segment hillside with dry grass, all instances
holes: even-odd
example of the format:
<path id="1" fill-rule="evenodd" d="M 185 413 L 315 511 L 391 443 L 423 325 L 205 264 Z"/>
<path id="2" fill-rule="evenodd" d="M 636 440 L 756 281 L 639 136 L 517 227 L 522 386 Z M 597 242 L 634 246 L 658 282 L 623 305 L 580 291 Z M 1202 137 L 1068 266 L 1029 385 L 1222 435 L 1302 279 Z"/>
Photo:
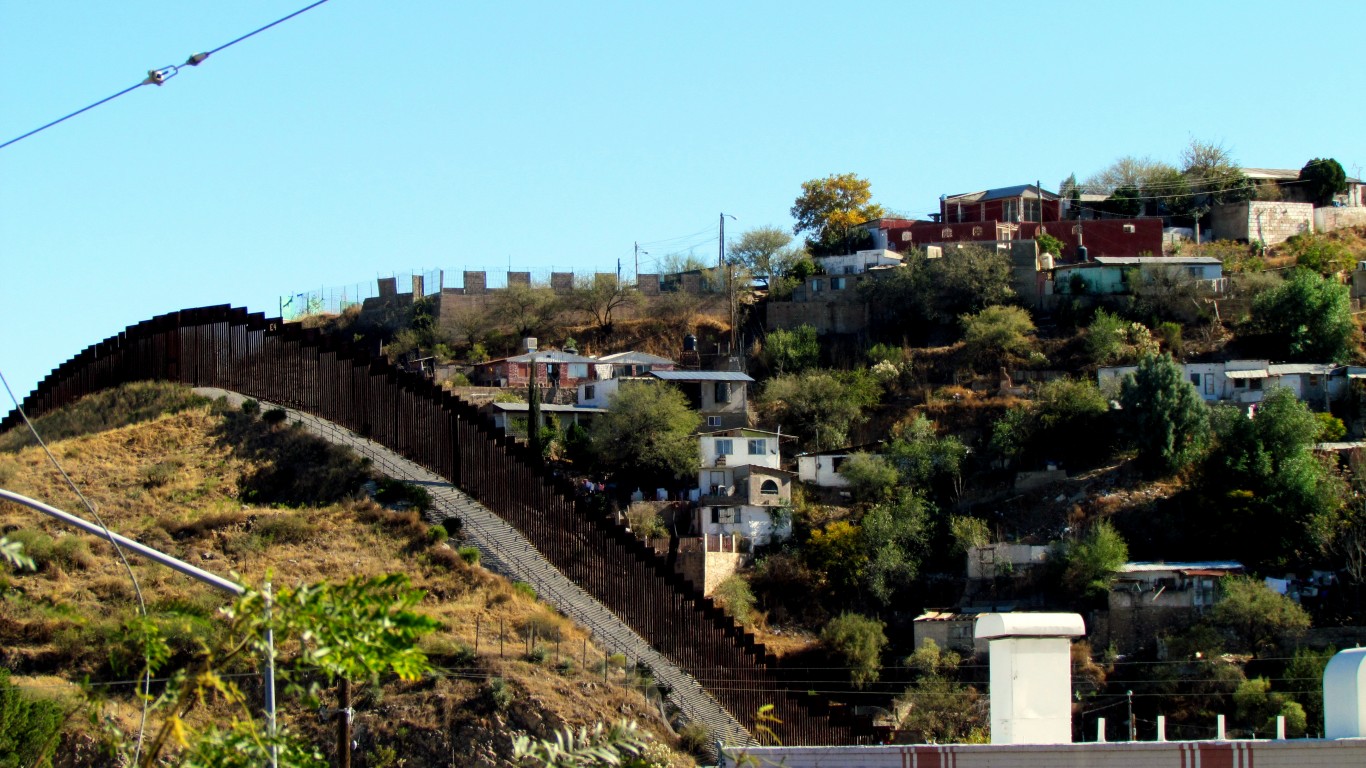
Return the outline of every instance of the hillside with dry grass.
<path id="1" fill-rule="evenodd" d="M 529 589 L 488 573 L 422 521 L 417 512 L 388 510 L 360 491 L 371 472 L 364 462 L 295 428 L 187 397 L 185 390 L 125 392 L 82 406 L 99 411 L 133 399 L 164 399 L 172 413 L 139 413 L 139 419 L 66 414 L 47 421 L 67 424 L 67 437 L 51 444 L 53 452 L 112 529 L 215 573 L 258 584 L 270 575 L 276 585 L 342 581 L 352 576 L 402 572 L 427 595 L 419 610 L 441 622 L 441 629 L 422 642 L 438 673 L 413 684 L 384 679 L 358 685 L 356 697 L 356 766 L 437 765 L 510 766 L 511 737 L 521 731 L 543 738 L 559 727 L 635 718 L 662 743 L 678 747 L 649 678 L 590 644 L 585 632 L 529 594 Z M 133 586 L 110 546 L 95 537 L 71 531 L 27 508 L 0 502 L 0 532 L 22 542 L 39 567 L 35 572 L 7 571 L 0 578 L 0 666 L 12 671 L 12 681 L 35 696 L 58 700 L 72 713 L 64 727 L 58 765 L 105 765 L 80 680 L 105 700 L 96 709 L 126 730 L 137 726 L 133 683 L 141 663 L 125 629 L 137 613 Z M 164 567 L 134 559 L 131 563 L 153 620 L 182 659 L 225 628 L 217 610 L 227 602 L 222 594 Z M 0 486 L 84 515 L 82 506 L 39 449 L 16 436 L 0 436 Z M 331 727 L 295 701 L 284 701 L 282 718 L 327 751 L 331 749 Z M 250 665 L 238 669 L 250 697 L 259 697 L 259 681 Z M 692 761 L 676 753 L 656 764 L 690 765 Z M 213 704 L 195 715 L 205 719 L 222 714 Z M 690 732 L 694 746 L 705 737 Z"/>

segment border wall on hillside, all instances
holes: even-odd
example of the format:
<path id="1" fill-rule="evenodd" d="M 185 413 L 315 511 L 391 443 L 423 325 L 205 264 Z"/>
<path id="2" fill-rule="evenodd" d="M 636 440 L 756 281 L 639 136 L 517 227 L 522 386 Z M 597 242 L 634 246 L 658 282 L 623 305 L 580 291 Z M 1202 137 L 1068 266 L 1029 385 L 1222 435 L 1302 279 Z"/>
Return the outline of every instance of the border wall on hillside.
<path id="1" fill-rule="evenodd" d="M 227 389 L 324 417 L 378 442 L 446 478 L 521 531 L 545 557 L 695 679 L 740 722 L 748 724 L 763 705 L 772 704 L 783 724 L 772 726 L 784 744 L 848 744 L 871 733 L 867 723 L 846 714 L 846 709 L 809 690 L 817 684 L 779 667 L 777 659 L 651 549 L 639 542 L 607 513 L 595 511 L 577 499 L 567 480 L 551 476 L 540 459 L 482 419 L 474 407 L 418 376 L 404 372 L 341 339 L 224 305 L 179 311 L 147 320 L 88 348 L 58 367 L 24 400 L 23 408 L 36 417 L 94 392 L 131 381 L 162 380 Z M 14 411 L 0 422 L 0 432 L 22 424 Z"/>

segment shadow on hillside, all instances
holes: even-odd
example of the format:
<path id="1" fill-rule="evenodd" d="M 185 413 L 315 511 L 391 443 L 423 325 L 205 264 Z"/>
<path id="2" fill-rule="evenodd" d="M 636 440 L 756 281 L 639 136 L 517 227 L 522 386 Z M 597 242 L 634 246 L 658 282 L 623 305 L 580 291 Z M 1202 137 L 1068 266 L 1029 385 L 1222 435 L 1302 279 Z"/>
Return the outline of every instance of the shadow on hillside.
<path id="1" fill-rule="evenodd" d="M 251 413 L 230 411 L 225 413 L 223 423 L 212 433 L 216 443 L 255 465 L 239 480 L 239 495 L 243 501 L 260 505 L 321 506 L 335 503 L 354 495 L 365 481 L 372 479 L 369 460 L 312 435 L 297 424 L 271 424 Z"/>

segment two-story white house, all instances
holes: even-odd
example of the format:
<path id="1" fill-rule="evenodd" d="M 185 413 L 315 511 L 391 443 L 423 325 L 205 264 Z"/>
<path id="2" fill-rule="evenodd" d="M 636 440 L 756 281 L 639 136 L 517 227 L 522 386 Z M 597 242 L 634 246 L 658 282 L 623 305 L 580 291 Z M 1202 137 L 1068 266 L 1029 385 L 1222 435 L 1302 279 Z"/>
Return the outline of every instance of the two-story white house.
<path id="1" fill-rule="evenodd" d="M 700 466 L 695 494 L 698 503 L 695 531 L 702 535 L 735 535 L 749 540 L 755 545 L 764 545 L 791 535 L 791 517 L 786 511 L 791 502 L 791 484 L 795 474 L 781 469 L 780 437 L 777 433 L 745 428 L 734 428 L 699 435 Z"/>

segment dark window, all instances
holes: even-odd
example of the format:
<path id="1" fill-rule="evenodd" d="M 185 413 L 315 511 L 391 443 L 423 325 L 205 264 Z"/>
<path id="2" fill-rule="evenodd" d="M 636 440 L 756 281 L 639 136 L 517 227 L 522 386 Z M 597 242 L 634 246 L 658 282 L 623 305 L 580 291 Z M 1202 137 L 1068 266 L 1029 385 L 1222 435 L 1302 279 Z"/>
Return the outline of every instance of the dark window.
<path id="1" fill-rule="evenodd" d="M 1256 391 L 1262 390 L 1263 386 L 1263 380 L 1258 378 L 1259 379 L 1250 379 L 1250 389 Z"/>
<path id="2" fill-rule="evenodd" d="M 766 495 L 779 495 L 779 484 L 774 480 L 769 479 L 762 482 L 760 490 L 761 494 Z"/>
<path id="3" fill-rule="evenodd" d="M 716 403 L 726 403 L 730 402 L 731 388 L 730 382 L 721 381 L 715 383 L 714 397 Z"/>
<path id="4" fill-rule="evenodd" d="M 591 400 L 595 399 L 595 385 L 586 385 L 584 392 L 584 396 L 586 400 Z"/>
<path id="5" fill-rule="evenodd" d="M 1190 377 L 1192 384 L 1198 387 L 1201 382 L 1200 373 L 1191 373 Z"/>

